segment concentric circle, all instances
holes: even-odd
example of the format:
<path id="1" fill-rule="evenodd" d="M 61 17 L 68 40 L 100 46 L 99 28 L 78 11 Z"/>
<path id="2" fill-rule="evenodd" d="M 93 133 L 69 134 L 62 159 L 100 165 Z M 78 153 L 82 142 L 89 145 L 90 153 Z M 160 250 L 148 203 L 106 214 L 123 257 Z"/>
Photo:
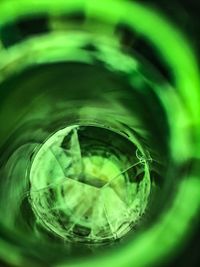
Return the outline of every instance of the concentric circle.
<path id="1" fill-rule="evenodd" d="M 81 11 L 86 12 L 89 18 L 95 18 L 101 21 L 105 21 L 114 27 L 119 22 L 123 22 L 131 28 L 147 38 L 157 49 L 164 60 L 172 71 L 175 81 L 173 86 L 169 87 L 169 90 L 162 90 L 162 86 L 154 89 L 165 107 L 165 108 L 171 131 L 171 137 L 169 141 L 173 164 L 181 165 L 194 158 L 199 159 L 199 73 L 195 57 L 192 50 L 185 39 L 174 26 L 169 23 L 153 10 L 139 4 L 119 1 L 100 1 L 94 4 L 94 1 L 72 0 L 74 1 L 47 1 L 43 0 L 37 3 L 17 0 L 19 1 L 7 1 L 1 4 L 0 14 L 1 20 L 1 25 L 7 22 L 26 15 L 32 16 L 37 13 L 45 13 L 54 16 L 61 14 L 69 14 L 76 11 Z M 132 265 L 139 266 L 146 266 L 158 262 L 166 255 L 178 246 L 184 238 L 184 234 L 188 230 L 191 219 L 197 211 L 199 206 L 199 181 L 197 173 L 192 173 L 186 177 L 183 176 L 179 183 L 174 199 L 168 210 L 161 212 L 160 216 L 153 226 L 143 232 L 124 246 L 103 257 L 88 259 L 82 262 L 78 262 L 76 266 L 128 266 Z M 23 256 L 19 255 L 18 251 L 13 250 L 13 257 L 9 260 L 19 265 L 25 261 Z M 1 241 L 2 246 L 1 254 L 4 259 L 6 255 L 4 246 L 13 248 L 8 243 Z M 49 186 L 49 181 L 45 179 L 40 181 L 45 182 L 42 188 L 36 188 L 36 192 Z M 69 266 L 63 259 L 63 262 L 58 262 L 55 266 Z M 1 52 L 4 59 L 7 52 L 3 49 Z M 35 213 L 41 218 L 42 217 L 35 206 Z M 54 222 L 49 227 L 55 231 Z M 114 166 L 107 162 L 111 169 L 114 170 Z M 32 179 L 33 187 L 35 186 L 35 179 Z M 47 224 L 42 218 L 42 224 Z M 87 157 L 84 161 L 91 161 Z M 91 170 L 86 171 L 91 175 Z M 111 179 L 106 176 L 106 180 Z M 35 196 L 34 188 L 32 192 Z M 180 175 L 175 173 L 174 176 Z"/>

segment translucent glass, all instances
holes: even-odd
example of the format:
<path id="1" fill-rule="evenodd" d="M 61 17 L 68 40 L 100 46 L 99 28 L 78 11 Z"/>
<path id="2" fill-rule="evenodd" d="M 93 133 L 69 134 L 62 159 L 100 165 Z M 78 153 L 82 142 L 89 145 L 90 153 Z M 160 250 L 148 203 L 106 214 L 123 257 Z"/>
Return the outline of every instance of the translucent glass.
<path id="1" fill-rule="evenodd" d="M 0 3 L 0 122 L 2 126 L 0 132 L 0 147 L 1 151 L 0 164 L 0 207 L 3 212 L 0 217 L 0 259 L 10 265 L 25 266 L 101 266 L 148 266 L 161 263 L 167 255 L 173 256 L 184 245 L 195 225 L 191 228 L 190 221 L 197 215 L 199 207 L 199 176 L 198 172 L 199 148 L 199 73 L 195 55 L 185 38 L 174 25 L 167 21 L 156 11 L 138 3 L 126 1 L 96 1 L 84 0 L 62 1 L 42 1 L 5 0 Z"/>

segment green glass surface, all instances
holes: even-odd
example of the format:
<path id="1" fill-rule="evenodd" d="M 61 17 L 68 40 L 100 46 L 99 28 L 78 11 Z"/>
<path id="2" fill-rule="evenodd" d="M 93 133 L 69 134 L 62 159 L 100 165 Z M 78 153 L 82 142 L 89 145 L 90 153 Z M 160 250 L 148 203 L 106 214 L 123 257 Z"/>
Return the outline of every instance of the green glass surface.
<path id="1" fill-rule="evenodd" d="M 12 266 L 75 266 L 79 267 L 106 266 L 126 267 L 135 266 L 155 266 L 173 258 L 185 245 L 196 225 L 195 218 L 199 212 L 200 198 L 199 161 L 200 141 L 199 109 L 200 91 L 199 71 L 195 53 L 186 36 L 180 32 L 178 28 L 156 10 L 136 1 L 117 1 L 67 0 L 47 1 L 4 0 L 0 2 L 0 124 L 0 147 L 1 151 L 0 166 L 0 259 Z M 129 40 L 136 44 L 139 38 L 155 52 L 155 56 L 167 71 L 163 74 L 160 67 L 136 49 L 134 45 L 130 47 L 123 38 L 127 29 Z"/>
<path id="2" fill-rule="evenodd" d="M 145 210 L 150 190 L 150 177 L 147 163 L 144 155 L 130 142 L 126 138 L 111 131 L 93 126 L 70 126 L 57 132 L 44 143 L 35 156 L 30 172 L 30 180 L 31 184 L 30 195 L 30 200 L 36 215 L 40 223 L 64 239 L 74 242 L 87 242 L 92 243 L 107 242 L 118 239 L 133 227 L 141 217 Z"/>

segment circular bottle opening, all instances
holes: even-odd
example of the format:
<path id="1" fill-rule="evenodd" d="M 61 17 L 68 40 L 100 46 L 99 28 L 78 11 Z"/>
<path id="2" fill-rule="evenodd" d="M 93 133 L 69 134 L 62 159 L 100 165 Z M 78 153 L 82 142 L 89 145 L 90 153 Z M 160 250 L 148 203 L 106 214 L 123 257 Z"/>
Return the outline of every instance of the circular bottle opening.
<path id="1" fill-rule="evenodd" d="M 146 155 L 131 140 L 115 131 L 97 126 L 73 125 L 60 130 L 53 134 L 39 149 L 34 157 L 30 172 L 30 202 L 35 213 L 39 223 L 49 231 L 57 235 L 66 240 L 74 242 L 84 242 L 95 243 L 110 242 L 124 236 L 129 230 L 135 226 L 143 214 L 147 205 L 150 191 L 150 172 Z"/>

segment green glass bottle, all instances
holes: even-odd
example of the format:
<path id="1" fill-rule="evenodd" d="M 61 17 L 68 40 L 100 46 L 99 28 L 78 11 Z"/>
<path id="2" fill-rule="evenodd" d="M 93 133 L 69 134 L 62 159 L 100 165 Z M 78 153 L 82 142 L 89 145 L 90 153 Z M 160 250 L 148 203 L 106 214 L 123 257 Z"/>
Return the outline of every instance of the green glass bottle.
<path id="1" fill-rule="evenodd" d="M 12 266 L 114 266 L 148 266 L 162 263 L 167 255 L 173 256 L 189 237 L 190 220 L 196 215 L 199 207 L 199 182 L 198 171 L 199 147 L 199 74 L 194 52 L 178 29 L 155 11 L 141 4 L 127 1 L 93 1 L 89 0 L 55 1 L 40 0 L 40 2 L 19 0 L 5 0 L 0 3 L 0 125 L 0 147 L 1 151 L 0 164 L 0 207 L 2 212 L 0 218 L 0 260 Z"/>

